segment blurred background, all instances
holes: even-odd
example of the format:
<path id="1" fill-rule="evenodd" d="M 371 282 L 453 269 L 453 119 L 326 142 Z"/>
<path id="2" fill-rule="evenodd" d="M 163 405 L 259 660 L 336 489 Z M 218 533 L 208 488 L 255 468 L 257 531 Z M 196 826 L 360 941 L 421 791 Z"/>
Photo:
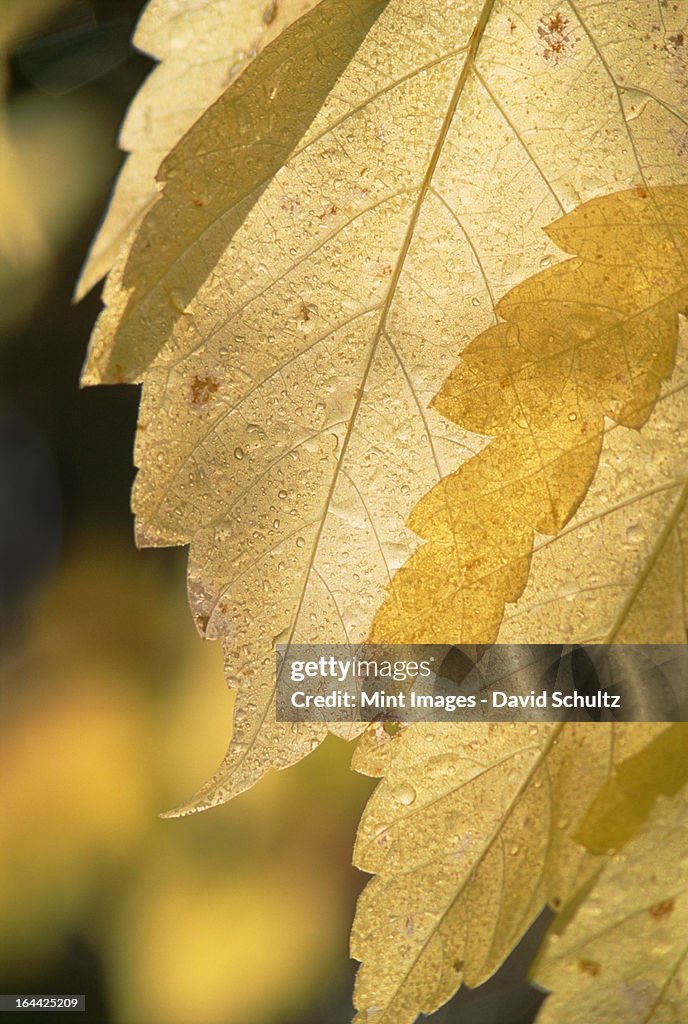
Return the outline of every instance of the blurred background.
<path id="1" fill-rule="evenodd" d="M 0 501 L 1 857 L 0 992 L 86 995 L 88 1020 L 124 1024 L 346 1024 L 351 1018 L 352 965 L 348 959 L 348 934 L 357 895 L 366 879 L 350 866 L 356 823 L 373 784 L 348 770 L 350 749 L 334 739 L 289 772 L 275 773 L 227 807 L 186 819 L 162 820 L 156 815 L 189 797 L 220 762 L 230 735 L 231 695 L 223 684 L 220 649 L 198 639 L 185 604 L 185 551 L 135 551 L 129 506 L 138 389 L 123 386 L 80 391 L 77 380 L 99 304 L 98 289 L 75 307 L 70 298 L 121 160 L 115 141 L 126 108 L 152 64 L 129 44 L 141 0 L 0 0 Z M 486 989 L 462 994 L 434 1018 L 437 1022 L 519 1024 L 531 1020 L 540 997 L 520 980 L 537 934 Z"/>

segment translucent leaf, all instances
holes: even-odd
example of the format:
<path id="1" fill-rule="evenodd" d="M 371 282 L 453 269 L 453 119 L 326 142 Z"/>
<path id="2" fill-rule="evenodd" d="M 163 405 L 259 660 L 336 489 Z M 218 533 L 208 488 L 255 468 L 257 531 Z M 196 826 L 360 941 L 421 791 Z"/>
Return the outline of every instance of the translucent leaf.
<path id="1" fill-rule="evenodd" d="M 163 159 L 189 129 L 265 45 L 277 36 L 283 28 L 312 7 L 317 0 L 214 0 L 186 2 L 163 0 L 151 0 L 141 18 L 133 40 L 138 49 L 160 61 L 143 86 L 130 107 L 120 133 L 120 145 L 129 155 L 121 172 L 105 219 L 92 245 L 76 290 L 76 297 L 81 298 L 107 273 L 157 196 L 156 174 Z"/>
<path id="2" fill-rule="evenodd" d="M 352 955 L 363 961 L 356 984 L 357 1021 L 375 1020 L 379 1024 L 411 1024 L 420 1013 L 430 1013 L 451 997 L 462 981 L 474 987 L 494 972 L 547 903 L 558 910 L 596 869 L 597 860 L 575 841 L 574 834 L 595 793 L 625 760 L 663 731 L 661 724 L 560 723 L 535 725 L 414 724 L 393 738 L 386 772 L 363 816 L 356 844 L 355 863 L 364 870 L 377 873 L 359 901 L 352 934 Z M 366 758 L 357 766 L 365 771 Z"/>
<path id="3" fill-rule="evenodd" d="M 455 422 L 430 404 L 472 338 L 482 336 L 534 276 L 572 247 L 607 274 L 605 297 L 622 294 L 630 269 L 613 256 L 632 247 L 633 298 L 658 293 L 667 305 L 652 328 L 658 351 L 639 345 L 637 394 L 620 347 L 614 350 L 603 412 L 620 402 L 618 422 L 592 441 L 577 443 L 570 473 L 557 476 L 548 519 L 540 502 L 524 519 L 498 523 L 477 481 L 473 506 L 479 532 L 495 527 L 507 545 L 502 557 L 519 571 L 497 597 L 506 612 L 499 639 L 559 641 L 628 636 L 634 616 L 649 634 L 657 624 L 639 613 L 651 592 L 677 594 L 677 541 L 685 466 L 679 431 L 685 417 L 685 348 L 673 369 L 673 344 L 684 270 L 681 218 L 672 216 L 669 242 L 649 231 L 649 250 L 636 251 L 632 226 L 599 258 L 567 240 L 570 227 L 611 208 L 661 210 L 687 183 L 676 134 L 684 129 L 681 11 L 658 11 L 648 2 L 580 3 L 555 12 L 529 0 L 510 5 L 406 0 L 324 0 L 270 44 L 189 130 L 159 168 L 161 193 L 110 274 L 84 377 L 85 382 L 143 381 L 134 503 L 140 545 L 190 544 L 189 595 L 202 634 L 224 638 L 228 681 L 238 687 L 234 741 L 223 767 L 187 809 L 209 806 L 240 792 L 268 769 L 295 762 L 321 740 L 323 729 L 274 722 L 274 642 L 361 640 L 420 540 L 406 524 L 419 500 L 458 469 L 469 476 L 486 463 L 488 421 Z M 568 375 L 546 391 L 537 413 L 539 443 L 551 453 L 571 429 L 575 381 Z M 496 616 L 490 592 L 479 631 L 493 635 Z M 524 459 L 502 445 L 500 466 L 512 474 Z M 571 321 L 562 295 L 557 296 L 559 320 Z M 462 624 L 452 622 L 443 642 L 457 639 Z M 492 394 L 489 415 L 498 416 L 502 398 Z M 570 273 L 564 262 L 551 272 L 557 281 Z M 542 230 L 568 213 L 551 238 Z M 526 589 L 523 569 L 535 547 Z M 672 636 L 685 625 L 672 617 Z M 677 261 L 668 269 L 667 244 Z"/>
<path id="4" fill-rule="evenodd" d="M 569 1024 L 573 1021 L 583 1021 L 587 1024 L 672 1024 L 688 1017 L 688 804 L 686 790 L 672 800 L 663 800 L 641 833 L 603 868 L 585 902 L 580 906 L 561 934 L 552 933 L 533 970 L 536 981 L 554 992 L 547 999 L 537 1019 L 538 1024 Z"/>

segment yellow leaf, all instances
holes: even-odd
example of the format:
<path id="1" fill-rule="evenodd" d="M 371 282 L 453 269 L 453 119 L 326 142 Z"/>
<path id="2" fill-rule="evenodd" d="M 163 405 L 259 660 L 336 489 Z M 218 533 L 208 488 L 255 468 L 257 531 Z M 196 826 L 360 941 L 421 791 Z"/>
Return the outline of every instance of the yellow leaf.
<path id="1" fill-rule="evenodd" d="M 495 307 L 501 321 L 481 334 L 463 352 L 462 359 L 432 403 L 447 418 L 472 431 L 496 438 L 487 447 L 434 487 L 413 510 L 408 525 L 427 542 L 394 576 L 389 596 L 373 621 L 372 641 L 485 643 L 497 639 L 506 603 L 518 601 L 526 585 L 535 533 L 555 535 L 567 524 L 583 500 L 600 460 L 605 421 L 639 429 L 650 417 L 662 385 L 674 368 L 678 314 L 688 308 L 688 187 L 623 192 L 589 202 L 548 228 L 549 237 L 576 258 L 545 270 L 511 290 Z M 668 523 L 662 521 L 666 503 L 660 504 L 656 518 L 645 508 L 643 527 L 653 540 L 672 541 L 688 494 L 684 471 L 668 490 Z M 603 639 L 616 640 L 635 596 L 636 577 L 628 592 L 614 588 L 610 601 L 618 611 L 617 620 Z M 611 556 L 598 572 L 615 579 L 619 566 Z M 672 559 L 660 583 L 672 597 L 682 590 L 664 585 L 675 564 Z M 648 574 L 664 553 L 663 545 L 654 551 Z M 642 490 L 632 496 L 637 505 L 650 495 Z M 679 639 L 685 640 L 685 621 L 681 610 Z"/>
<path id="2" fill-rule="evenodd" d="M 411 1024 L 420 1013 L 430 1013 L 451 997 L 461 982 L 474 986 L 491 976 L 547 902 L 559 909 L 590 875 L 597 862 L 572 838 L 596 791 L 625 760 L 663 731 L 663 724 L 561 723 L 557 724 L 439 725 L 414 724 L 393 738 L 385 776 L 364 812 L 356 844 L 355 862 L 361 869 L 378 874 L 360 898 L 352 935 L 352 955 L 363 961 L 356 984 L 357 1021 L 375 1020 L 377 1024 Z"/>
<path id="3" fill-rule="evenodd" d="M 542 230 L 556 218 L 610 192 L 617 196 L 580 209 L 556 229 L 566 235 L 595 209 L 664 210 L 687 180 L 674 135 L 683 128 L 682 95 L 677 12 L 664 12 L 665 46 L 656 44 L 655 13 L 647 2 L 586 3 L 549 13 L 532 0 L 511 5 L 409 0 L 324 0 L 270 44 L 186 134 L 160 167 L 161 194 L 108 277 L 105 308 L 94 333 L 83 382 L 143 381 L 134 503 L 140 545 L 190 544 L 189 591 L 192 610 L 203 635 L 224 638 L 228 681 L 238 686 L 234 741 L 219 772 L 185 809 L 198 809 L 230 798 L 271 768 L 291 764 L 319 743 L 325 728 L 275 723 L 273 643 L 362 640 L 397 570 L 419 546 L 406 522 L 414 505 L 486 441 L 428 405 L 469 340 L 487 329 L 506 293 L 562 254 Z M 596 501 L 619 506 L 625 530 L 642 511 L 646 539 L 626 542 L 623 561 L 591 557 L 589 536 L 574 520 L 575 558 L 551 568 L 543 539 L 530 610 L 573 593 L 576 617 L 589 589 L 578 582 L 581 560 L 617 577 L 651 581 L 654 545 L 671 536 L 684 459 L 676 436 L 684 399 L 682 368 L 669 380 L 635 451 L 644 406 L 656 400 L 651 369 L 639 401 L 622 363 L 618 397 L 628 424 L 605 432 Z M 507 528 L 512 574 L 497 601 L 519 594 L 534 528 L 557 528 L 576 509 L 594 471 L 600 440 L 579 445 L 546 517 L 539 502 Z M 538 439 L 555 463 L 557 438 L 570 434 L 574 383 L 568 377 L 547 391 L 555 407 L 537 410 Z M 652 291 L 651 274 L 678 277 L 681 267 L 663 265 L 680 248 L 647 213 L 637 223 L 653 230 L 645 257 L 659 255 L 659 269 L 634 269 L 633 299 Z M 590 626 L 542 616 L 517 639 L 576 639 L 599 635 L 601 616 L 593 600 Z M 679 298 L 668 285 L 659 356 L 649 355 L 658 378 L 671 374 L 671 340 Z M 605 297 L 630 273 L 616 265 L 610 249 Z M 505 473 L 534 455 L 527 444 L 518 458 L 498 445 Z M 490 504 L 475 504 L 479 532 L 490 526 Z M 619 466 L 629 467 L 630 495 L 621 494 Z M 479 455 L 463 464 L 470 475 L 491 459 Z M 605 527 L 593 509 L 589 532 Z M 636 597 L 631 584 L 617 605 Z"/>
<path id="4" fill-rule="evenodd" d="M 133 41 L 138 49 L 160 61 L 130 107 L 120 133 L 120 145 L 129 154 L 117 182 L 107 215 L 91 247 L 76 290 L 76 299 L 81 298 L 106 274 L 157 196 L 156 174 L 163 159 L 189 129 L 256 55 L 289 24 L 313 6 L 317 0 L 213 0 L 200 4 L 173 5 L 167 0 L 151 0 L 140 19 Z"/>
<path id="5" fill-rule="evenodd" d="M 604 867 L 587 898 L 561 935 L 552 934 L 534 968 L 536 982 L 552 990 L 537 1019 L 538 1024 L 676 1024 L 688 1019 L 688 800 L 686 792 L 659 804 L 641 833 Z"/>
<path id="6" fill-rule="evenodd" d="M 576 834 L 576 839 L 593 852 L 600 852 L 618 849 L 631 839 L 645 821 L 658 794 L 675 795 L 688 781 L 688 723 L 678 722 L 663 731 L 644 747 L 628 758 L 598 791 Z"/>

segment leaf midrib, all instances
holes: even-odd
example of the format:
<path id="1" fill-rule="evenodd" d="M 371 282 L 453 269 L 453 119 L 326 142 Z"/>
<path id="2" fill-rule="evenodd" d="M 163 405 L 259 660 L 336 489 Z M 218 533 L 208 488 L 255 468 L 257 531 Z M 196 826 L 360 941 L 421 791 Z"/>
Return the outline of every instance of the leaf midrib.
<path id="1" fill-rule="evenodd" d="M 485 0 L 473 30 L 457 82 L 453 92 L 425 173 L 390 280 L 387 296 L 381 310 L 379 322 L 372 342 L 366 367 L 363 374 L 328 492 L 324 504 L 320 524 L 304 574 L 304 583 L 289 633 L 288 643 L 291 644 L 306 594 L 308 583 L 341 469 L 363 399 L 367 383 L 380 342 L 385 334 L 387 319 L 396 295 L 396 291 L 415 232 L 422 208 L 431 186 L 432 180 L 467 81 L 481 43 L 496 0 Z"/>

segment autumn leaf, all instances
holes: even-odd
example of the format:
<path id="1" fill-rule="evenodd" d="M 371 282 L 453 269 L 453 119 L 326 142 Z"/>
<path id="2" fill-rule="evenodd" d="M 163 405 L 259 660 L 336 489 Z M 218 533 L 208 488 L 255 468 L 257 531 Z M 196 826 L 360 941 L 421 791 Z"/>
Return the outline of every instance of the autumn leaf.
<path id="1" fill-rule="evenodd" d="M 554 992 L 546 1001 L 537 1019 L 538 1024 L 569 1024 L 574 1021 L 584 1021 L 588 1024 L 627 1024 L 683 1021 L 688 1014 L 688 805 L 686 790 L 671 800 L 662 800 L 640 834 L 603 867 L 593 888 L 560 935 L 554 932 L 549 938 L 533 969 L 536 981 Z"/>
<path id="2" fill-rule="evenodd" d="M 130 242 L 141 220 L 159 194 L 155 177 L 163 159 L 188 130 L 257 54 L 289 24 L 312 6 L 315 0 L 219 0 L 176 8 L 166 0 L 151 0 L 141 17 L 133 42 L 139 50 L 160 61 L 130 107 L 120 133 L 120 145 L 129 155 L 120 175 L 105 219 L 91 247 L 76 289 L 76 299 L 81 298 L 109 271 L 115 259 Z"/>
<path id="3" fill-rule="evenodd" d="M 632 247 L 651 220 L 659 228 L 644 248 L 619 253 L 619 239 L 597 258 L 577 247 L 584 262 L 606 267 L 605 296 L 622 294 L 630 273 L 639 306 L 665 272 L 674 280 L 656 324 L 662 346 L 637 395 L 623 361 L 618 399 L 637 411 L 600 434 L 599 417 L 617 401 L 614 379 L 595 415 L 595 441 L 576 443 L 570 474 L 556 476 L 549 520 L 537 505 L 524 538 L 523 518 L 505 527 L 517 578 L 502 587 L 498 603 L 518 596 L 535 535 L 529 582 L 520 600 L 506 610 L 499 639 L 580 640 L 622 632 L 649 602 L 649 590 L 676 594 L 676 523 L 685 471 L 677 427 L 684 415 L 685 351 L 672 374 L 672 340 L 681 299 L 680 264 L 666 269 L 668 251 L 681 254 L 683 242 L 661 231 L 667 199 L 673 211 L 687 176 L 676 144 L 684 92 L 679 13 L 666 11 L 662 28 L 643 3 L 629 20 L 621 3 L 572 5 L 555 13 L 534 2 L 451 5 L 441 2 L 324 0 L 271 43 L 188 131 L 159 168 L 160 194 L 110 274 L 83 381 L 143 381 L 134 502 L 139 545 L 190 544 L 189 596 L 202 635 L 224 638 L 228 681 L 238 688 L 234 738 L 225 763 L 187 810 L 216 804 L 247 787 L 270 767 L 284 767 L 317 745 L 325 729 L 275 723 L 273 643 L 360 641 L 420 540 L 405 523 L 417 502 L 458 469 L 469 476 L 486 463 L 486 422 L 456 423 L 430 404 L 471 339 L 487 332 L 508 292 L 563 256 L 543 229 L 568 212 L 552 236 L 569 249 L 568 226 L 625 202 L 638 219 L 624 237 Z M 574 380 L 544 389 L 553 407 L 536 402 L 539 442 L 552 453 L 559 436 L 568 437 Z M 491 509 L 476 480 L 474 514 L 488 529 Z M 532 448 L 501 463 L 508 477 L 532 457 Z M 593 556 L 590 537 L 602 537 L 613 555 Z M 588 489 L 577 514 L 553 541 L 541 529 L 559 530 Z M 662 262 L 644 281 L 641 264 L 658 253 Z M 486 603 L 484 632 L 493 631 L 496 611 Z M 572 272 L 566 262 L 550 271 L 558 281 Z M 558 293 L 559 321 L 573 315 Z M 656 571 L 666 563 L 672 585 Z M 621 361 L 619 344 L 607 362 Z"/>
<path id="4" fill-rule="evenodd" d="M 493 973 L 547 903 L 558 910 L 597 868 L 600 860 L 575 841 L 575 834 L 597 789 L 613 778 L 624 763 L 664 731 L 663 724 L 555 723 L 529 726 L 524 724 L 464 724 L 457 726 L 419 723 L 404 729 L 390 741 L 386 771 L 361 820 L 354 860 L 361 869 L 376 874 L 359 901 L 352 934 L 352 955 L 363 961 L 356 984 L 357 1021 L 375 1020 L 379 1024 L 410 1024 L 421 1013 L 430 1013 L 451 997 L 461 983 L 477 986 Z M 357 769 L 367 771 L 366 758 L 358 757 Z M 372 749 L 373 774 L 378 774 Z"/>

